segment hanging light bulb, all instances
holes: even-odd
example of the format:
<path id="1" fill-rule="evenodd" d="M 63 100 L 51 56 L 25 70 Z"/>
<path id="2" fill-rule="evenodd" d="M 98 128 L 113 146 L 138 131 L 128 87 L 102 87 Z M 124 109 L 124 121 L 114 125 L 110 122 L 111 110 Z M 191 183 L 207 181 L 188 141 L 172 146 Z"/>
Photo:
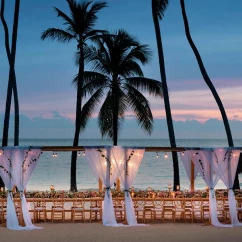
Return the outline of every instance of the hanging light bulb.
<path id="1" fill-rule="evenodd" d="M 182 152 L 182 156 L 184 156 L 184 152 Z"/>
<path id="2" fill-rule="evenodd" d="M 85 150 L 83 153 L 83 156 L 85 156 Z"/>
<path id="3" fill-rule="evenodd" d="M 167 152 L 165 152 L 164 157 L 164 158 L 168 158 Z"/>
<path id="4" fill-rule="evenodd" d="M 80 150 L 78 153 L 78 156 L 81 156 Z"/>
<path id="5" fill-rule="evenodd" d="M 58 156 L 56 151 L 55 156 L 56 158 Z"/>
<path id="6" fill-rule="evenodd" d="M 156 154 L 156 158 L 160 157 L 159 156 L 157 151 Z"/>
<path id="7" fill-rule="evenodd" d="M 54 150 L 52 156 L 53 158 L 55 155 Z"/>

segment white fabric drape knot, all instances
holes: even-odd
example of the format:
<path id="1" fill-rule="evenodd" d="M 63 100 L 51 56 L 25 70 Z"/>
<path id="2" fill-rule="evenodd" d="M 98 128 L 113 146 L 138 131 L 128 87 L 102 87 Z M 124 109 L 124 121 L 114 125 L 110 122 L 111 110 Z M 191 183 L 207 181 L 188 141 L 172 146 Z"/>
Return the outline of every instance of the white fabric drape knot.
<path id="1" fill-rule="evenodd" d="M 123 226 L 116 223 L 112 199 L 112 195 L 109 188 L 113 185 L 115 180 L 119 177 L 124 188 L 125 196 L 125 202 L 126 216 L 128 224 L 133 226 L 137 226 L 137 221 L 135 216 L 133 202 L 131 197 L 129 193 L 129 189 L 132 184 L 137 172 L 144 153 L 144 149 L 140 149 L 127 147 L 114 146 L 112 147 L 106 147 L 102 148 L 96 147 L 85 148 L 86 155 L 87 161 L 90 167 L 97 179 L 101 179 L 104 184 L 106 188 L 104 200 L 103 225 L 110 226 Z"/>
<path id="2" fill-rule="evenodd" d="M 224 227 L 241 226 L 238 220 L 237 214 L 235 197 L 232 188 L 234 182 L 236 170 L 237 169 L 240 149 L 232 148 L 202 148 L 198 150 L 187 149 L 185 152 L 186 156 L 187 162 L 193 161 L 195 166 L 208 187 L 209 187 L 209 196 L 210 216 L 212 225 L 220 227 Z M 231 221 L 231 225 L 222 224 L 218 221 L 217 214 L 217 209 L 216 198 L 214 188 L 220 178 L 229 189 L 229 193 L 228 195 L 230 214 Z"/>
<path id="3" fill-rule="evenodd" d="M 103 225 L 108 226 L 123 226 L 122 224 L 118 224 L 116 220 L 113 206 L 112 195 L 110 188 L 118 177 L 119 173 L 117 171 L 122 169 L 122 165 L 124 161 L 124 153 L 120 146 L 108 147 L 108 146 L 103 148 L 95 147 L 91 147 L 85 148 L 86 157 L 89 165 L 97 180 L 100 178 L 106 188 L 105 193 L 103 209 L 103 215 L 102 217 Z"/>
<path id="4" fill-rule="evenodd" d="M 121 183 L 124 189 L 125 201 L 126 218 L 129 225 L 132 226 L 148 226 L 146 225 L 137 223 L 137 219 L 135 215 L 134 206 L 129 190 L 136 176 L 145 151 L 144 149 L 128 147 L 123 147 L 123 151 L 125 155 L 124 163 L 123 164 L 123 168 L 119 170 L 119 176 L 121 180 Z"/>
<path id="5" fill-rule="evenodd" d="M 0 157 L 0 175 L 2 178 L 4 183 L 8 190 L 7 205 L 7 228 L 14 230 L 26 230 L 39 229 L 39 227 L 34 226 L 31 220 L 25 196 L 23 192 L 25 189 L 32 173 L 37 163 L 37 161 L 41 153 L 41 149 L 32 149 L 29 147 L 6 147 L 2 148 L 3 151 Z M 25 227 L 20 226 L 16 214 L 15 207 L 13 201 L 12 190 L 15 185 L 20 192 L 21 205 L 22 209 L 23 217 L 25 223 Z"/>

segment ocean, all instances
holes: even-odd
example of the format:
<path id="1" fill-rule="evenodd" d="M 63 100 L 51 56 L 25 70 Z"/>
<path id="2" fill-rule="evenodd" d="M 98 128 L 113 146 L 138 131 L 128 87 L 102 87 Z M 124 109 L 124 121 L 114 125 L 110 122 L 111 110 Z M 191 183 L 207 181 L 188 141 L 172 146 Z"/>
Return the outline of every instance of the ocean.
<path id="1" fill-rule="evenodd" d="M 50 185 L 54 185 L 56 190 L 69 190 L 70 186 L 70 168 L 71 152 L 58 152 L 58 157 L 53 157 L 51 152 L 43 152 L 27 186 L 27 190 L 31 191 L 36 190 L 44 191 L 50 189 Z M 171 155 L 168 151 L 168 158 L 164 158 L 164 152 L 158 152 L 158 159 L 155 152 L 146 152 L 141 163 L 139 170 L 133 184 L 136 189 L 146 189 L 149 187 L 156 190 L 168 190 L 168 185 L 173 183 L 173 168 Z M 98 182 L 92 173 L 86 161 L 86 157 L 81 155 L 81 156 L 77 158 L 77 190 L 98 189 Z M 177 139 L 177 147 L 227 147 L 227 141 L 222 139 Z M 169 139 L 120 139 L 117 145 L 132 146 L 140 146 L 144 147 L 157 146 L 169 147 Z M 20 141 L 20 146 L 72 146 L 72 139 L 24 139 Z M 79 144 L 81 146 L 113 145 L 111 141 L 107 139 L 80 139 Z M 182 163 L 179 156 L 180 183 L 181 190 L 189 189 L 189 182 Z M 197 176 L 195 183 L 195 190 L 205 189 L 206 185 L 200 176 Z M 234 140 L 234 146 L 242 146 L 242 139 Z M 225 188 L 222 182 L 219 182 L 216 188 L 220 189 Z M 242 175 L 240 175 L 240 184 L 242 187 Z M 10 140 L 9 145 L 13 145 L 13 141 Z"/>

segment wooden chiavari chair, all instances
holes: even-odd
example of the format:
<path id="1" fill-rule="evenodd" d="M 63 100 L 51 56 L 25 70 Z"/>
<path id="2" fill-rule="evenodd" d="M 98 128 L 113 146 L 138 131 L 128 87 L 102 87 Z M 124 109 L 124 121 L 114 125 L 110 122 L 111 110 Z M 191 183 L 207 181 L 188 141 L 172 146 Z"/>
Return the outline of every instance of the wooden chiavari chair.
<path id="1" fill-rule="evenodd" d="M 145 205 L 145 195 L 144 193 L 140 193 L 136 195 L 134 202 L 134 209 L 137 220 L 137 221 L 142 220 L 142 222 L 145 222 L 145 218 L 144 214 L 145 208 L 144 209 Z"/>
<path id="2" fill-rule="evenodd" d="M 192 199 L 192 207 L 191 211 L 192 219 L 191 217 L 193 223 L 195 219 L 199 219 L 197 220 L 202 221 L 202 206 L 201 206 L 202 204 L 200 195 L 195 196 L 197 195 L 195 195 Z"/>
<path id="3" fill-rule="evenodd" d="M 78 218 L 79 218 L 85 222 L 85 195 L 84 197 L 83 193 L 79 192 L 80 193 L 75 193 L 73 200 L 73 204 L 71 208 L 71 219 L 74 224 L 75 219 Z"/>
<path id="4" fill-rule="evenodd" d="M 102 200 L 99 193 L 95 191 L 92 192 L 92 197 L 90 199 L 90 223 L 93 220 L 99 220 L 97 219 L 101 220 L 102 218 Z"/>
<path id="5" fill-rule="evenodd" d="M 236 207 L 238 214 L 238 219 L 241 220 L 242 218 L 242 194 L 238 194 L 237 196 L 236 194 Z"/>
<path id="6" fill-rule="evenodd" d="M 113 203 L 115 216 L 117 220 L 121 221 L 125 220 L 125 198 L 121 196 L 121 192 L 116 198 L 113 198 Z M 128 194 L 128 196 L 131 196 L 131 194 Z"/>
<path id="7" fill-rule="evenodd" d="M 33 206 L 34 204 L 33 211 L 33 222 L 35 222 L 42 219 L 43 219 L 45 223 L 47 218 L 46 207 L 46 203 L 44 195 L 42 193 L 38 193 L 34 195 L 33 200 Z"/>
<path id="8" fill-rule="evenodd" d="M 210 217 L 209 204 L 209 200 L 207 199 L 201 199 L 201 206 L 202 220 L 203 224 L 207 218 L 210 222 Z"/>
<path id="9" fill-rule="evenodd" d="M 7 200 L 2 197 L 0 197 L 0 222 L 2 225 L 5 221 L 5 201 L 5 200 Z"/>
<path id="10" fill-rule="evenodd" d="M 154 221 L 154 215 L 155 217 L 154 210 L 155 206 L 154 203 L 154 199 L 156 198 L 151 198 L 147 197 L 149 198 L 144 198 L 144 213 L 143 211 L 144 215 L 143 214 L 144 218 L 144 224 L 147 219 L 153 221 Z"/>
<path id="11" fill-rule="evenodd" d="M 65 198 L 63 194 L 56 194 L 53 199 L 53 204 L 51 212 L 51 220 L 53 224 L 54 220 L 62 220 L 63 223 L 65 220 L 65 210 L 64 206 L 65 202 Z"/>
<path id="12" fill-rule="evenodd" d="M 154 208 L 152 209 L 153 215 L 152 214 L 153 221 L 155 221 L 159 219 L 160 218 L 162 220 L 163 203 L 163 198 L 154 198 L 153 205 L 154 203 Z"/>
<path id="13" fill-rule="evenodd" d="M 173 199 L 165 198 L 163 202 L 162 213 L 162 219 L 163 223 L 165 220 L 165 216 L 169 216 L 169 219 L 171 216 L 172 221 L 175 222 L 175 218 L 174 207 L 175 209 L 174 201 Z"/>

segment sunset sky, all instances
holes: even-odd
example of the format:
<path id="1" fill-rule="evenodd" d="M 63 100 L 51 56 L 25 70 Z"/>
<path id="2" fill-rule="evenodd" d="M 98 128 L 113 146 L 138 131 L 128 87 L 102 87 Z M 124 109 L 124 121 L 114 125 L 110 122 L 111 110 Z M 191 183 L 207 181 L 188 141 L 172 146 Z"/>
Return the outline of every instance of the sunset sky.
<path id="1" fill-rule="evenodd" d="M 76 95 L 75 88 L 71 84 L 72 79 L 77 73 L 77 67 L 74 63 L 74 54 L 76 50 L 76 42 L 64 44 L 48 40 L 44 41 L 40 40 L 41 32 L 50 27 L 62 27 L 61 19 L 57 18 L 53 6 L 59 7 L 64 13 L 69 13 L 68 6 L 65 0 L 21 0 L 16 62 L 16 71 L 19 96 L 21 119 L 21 125 L 25 126 L 27 121 L 42 120 L 47 130 L 52 128 L 51 124 L 58 115 L 58 121 L 63 120 L 74 124 Z M 230 120 L 242 121 L 242 16 L 241 12 L 242 6 L 242 0 L 229 1 L 225 0 L 206 0 L 202 1 L 186 0 L 186 8 L 192 37 L 203 59 L 205 66 L 212 81 L 220 96 Z M 221 116 L 216 104 L 209 90 L 203 80 L 195 58 L 185 36 L 179 0 L 171 0 L 164 18 L 160 23 L 162 35 L 168 86 L 173 120 L 187 122 L 193 120 L 203 123 L 211 119 L 221 120 Z M 109 7 L 101 11 L 96 27 L 100 29 L 115 30 L 122 28 L 138 38 L 141 43 L 150 45 L 153 52 L 153 60 L 143 68 L 144 76 L 160 80 L 155 34 L 154 29 L 151 10 L 151 0 L 107 0 Z M 0 33 L 0 124 L 3 122 L 9 68 L 4 45 L 4 34 L 1 22 Z M 165 119 L 165 114 L 163 100 L 150 99 L 153 114 L 156 119 Z M 11 33 L 14 8 L 14 0 L 6 0 L 5 15 Z M 40 133 L 39 126 L 35 123 L 36 138 Z M 24 136 L 31 137 L 32 133 L 25 133 Z M 127 117 L 132 118 L 131 112 Z M 74 133 L 70 133 L 71 138 Z"/>

